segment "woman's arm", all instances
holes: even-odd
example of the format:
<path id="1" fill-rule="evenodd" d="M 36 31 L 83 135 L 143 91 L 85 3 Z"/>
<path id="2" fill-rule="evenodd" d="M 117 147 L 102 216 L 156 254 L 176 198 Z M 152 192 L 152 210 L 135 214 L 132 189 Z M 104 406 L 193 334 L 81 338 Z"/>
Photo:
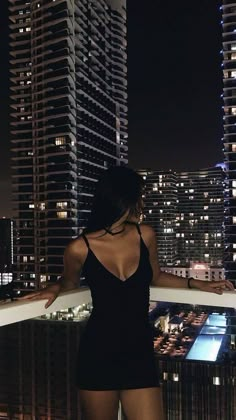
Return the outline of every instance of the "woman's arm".
<path id="1" fill-rule="evenodd" d="M 146 238 L 146 242 L 149 252 L 149 257 L 153 272 L 153 276 L 151 286 L 162 287 L 184 288 L 188 288 L 188 279 L 175 275 L 167 273 L 161 271 L 158 261 L 157 244 L 156 235 L 154 230 L 149 226 L 145 225 L 143 231 Z M 213 292 L 218 294 L 222 294 L 224 290 L 234 290 L 232 283 L 226 280 L 220 281 L 207 281 L 199 280 L 191 278 L 190 282 L 189 284 L 191 288 L 200 290 L 204 291 Z"/>
<path id="2" fill-rule="evenodd" d="M 65 291 L 74 289 L 79 287 L 80 274 L 82 269 L 82 265 L 81 256 L 78 250 L 78 240 L 74 240 L 68 244 L 65 250 L 63 259 L 64 263 L 64 269 L 63 274 L 56 284 L 59 284 L 60 288 L 60 291 Z"/>

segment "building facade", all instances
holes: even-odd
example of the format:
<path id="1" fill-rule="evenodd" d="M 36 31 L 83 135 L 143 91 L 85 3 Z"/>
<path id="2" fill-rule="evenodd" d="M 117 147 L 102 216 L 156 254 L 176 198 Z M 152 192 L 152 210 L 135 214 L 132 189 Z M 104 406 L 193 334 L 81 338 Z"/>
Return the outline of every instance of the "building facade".
<path id="1" fill-rule="evenodd" d="M 223 197 L 224 185 L 224 172 L 220 166 L 192 172 L 186 172 L 176 173 L 171 171 L 165 172 L 149 170 L 140 170 L 139 173 L 143 176 L 145 183 L 144 204 L 145 202 L 144 217 L 145 221 L 153 227 L 157 234 L 158 246 L 158 256 L 161 267 L 169 267 L 173 266 L 186 267 L 190 267 L 193 262 L 198 263 L 204 263 L 212 267 L 222 267 L 224 248 L 223 224 L 224 220 L 224 201 Z"/>
<path id="2" fill-rule="evenodd" d="M 62 256 L 66 245 L 70 239 L 77 236 L 80 228 L 85 226 L 90 209 L 96 183 L 103 171 L 110 166 L 127 164 L 127 146 L 126 15 L 126 0 L 37 0 L 9 0 L 10 20 L 11 121 L 12 169 L 14 217 L 16 221 L 15 271 L 14 280 L 19 289 L 28 289 L 39 287 L 44 281 L 55 281 L 63 270 Z"/>
<path id="3" fill-rule="evenodd" d="M 79 340 L 83 326 L 81 322 L 63 321 L 31 320 L 17 323 L 0 328 L 1 343 L 0 348 L 1 359 L 0 364 L 0 419 L 29 420 L 81 420 L 78 392 L 76 385 L 76 362 Z"/>
<path id="4" fill-rule="evenodd" d="M 178 195 L 178 212 L 176 216 L 176 233 L 178 253 L 177 264 L 181 266 L 190 266 L 191 261 L 195 262 L 206 263 L 213 267 L 221 267 L 223 262 L 224 248 L 224 236 L 223 232 L 224 212 L 224 173 L 220 166 L 191 172 L 182 172 L 178 174 L 178 181 L 177 185 Z"/>
<path id="5" fill-rule="evenodd" d="M 166 420 L 197 420 L 201 419 L 208 420 L 222 420 L 220 419 L 230 420 L 234 419 L 236 415 L 235 380 L 236 369 L 233 363 L 226 363 L 222 364 L 196 361 L 183 361 L 164 359 L 159 361 L 162 380 L 162 386 Z"/>
<path id="6" fill-rule="evenodd" d="M 236 2 L 227 0 L 223 0 L 222 10 L 223 40 L 223 60 L 222 64 L 223 68 L 223 89 L 224 131 L 223 139 L 227 178 L 226 181 L 225 202 L 225 267 L 227 279 L 236 281 L 236 124 L 236 38 L 235 28 L 236 22 Z"/>
<path id="7" fill-rule="evenodd" d="M 8 283 L 12 280 L 13 260 L 13 221 L 8 218 L 1 218 L 0 221 L 0 286 Z"/>
<path id="8" fill-rule="evenodd" d="M 177 174 L 171 171 L 166 172 L 162 171 L 148 170 L 143 169 L 138 171 L 143 178 L 145 183 L 145 190 L 143 198 L 145 206 L 144 211 L 144 222 L 150 224 L 154 229 L 158 239 L 158 252 L 159 262 L 161 266 L 172 266 L 176 264 L 177 254 L 176 224 L 177 204 Z"/>

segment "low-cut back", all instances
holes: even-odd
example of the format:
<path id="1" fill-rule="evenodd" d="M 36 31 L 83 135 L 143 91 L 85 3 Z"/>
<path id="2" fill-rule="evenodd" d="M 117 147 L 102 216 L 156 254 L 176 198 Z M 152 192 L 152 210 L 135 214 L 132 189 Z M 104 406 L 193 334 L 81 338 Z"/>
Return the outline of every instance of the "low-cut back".
<path id="1" fill-rule="evenodd" d="M 152 277 L 152 270 L 149 258 L 149 253 L 141 235 L 140 227 L 136 224 L 140 237 L 140 254 L 136 269 L 127 279 L 121 279 L 105 267 L 92 250 L 87 237 L 82 235 L 88 248 L 88 252 L 83 269 L 92 297 L 93 309 L 80 343 L 78 356 L 77 377 L 77 384 L 80 389 L 95 390 L 115 390 L 159 386 L 159 380 L 155 362 L 152 335 L 148 317 L 149 307 L 149 290 Z"/>

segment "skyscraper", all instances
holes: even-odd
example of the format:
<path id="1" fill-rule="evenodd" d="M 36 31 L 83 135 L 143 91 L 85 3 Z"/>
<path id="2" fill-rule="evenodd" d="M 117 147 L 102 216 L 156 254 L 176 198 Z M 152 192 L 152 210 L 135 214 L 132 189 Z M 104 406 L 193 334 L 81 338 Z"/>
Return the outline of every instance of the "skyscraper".
<path id="1" fill-rule="evenodd" d="M 62 257 L 65 246 L 71 238 L 77 236 L 80 228 L 85 226 L 97 179 L 108 166 L 127 164 L 127 133 L 126 30 L 126 0 L 56 0 L 9 0 L 10 12 L 11 120 L 12 168 L 14 217 L 16 221 L 17 237 L 15 251 L 16 262 L 15 271 L 15 281 L 23 289 L 38 287 L 44 281 L 55 281 L 62 272 Z"/>
<path id="2" fill-rule="evenodd" d="M 221 267 L 223 262 L 224 244 L 223 226 L 224 218 L 224 204 L 223 200 L 224 182 L 224 173 L 220 167 L 213 167 L 191 172 L 182 172 L 178 174 L 178 182 L 177 186 L 178 194 L 178 205 L 177 203 L 178 213 L 176 219 L 176 232 L 178 252 L 177 260 L 177 264 L 181 266 L 189 266 L 191 261 L 208 263 L 211 267 Z"/>
<path id="3" fill-rule="evenodd" d="M 166 172 L 149 170 L 139 170 L 145 181 L 145 191 L 144 195 L 145 211 L 145 221 L 154 227 L 156 232 L 158 241 L 158 256 L 161 267 L 169 267 L 173 266 L 190 267 L 192 262 L 199 262 L 208 264 L 211 267 L 222 267 L 224 247 L 223 223 L 224 219 L 224 206 L 223 201 L 224 179 L 224 172 L 220 166 L 191 172 L 185 172 L 177 173 L 170 171 Z"/>
<path id="4" fill-rule="evenodd" d="M 236 34 L 235 30 L 236 24 L 236 3 L 228 0 L 223 0 L 222 13 L 223 35 L 223 77 L 224 87 L 223 91 L 224 107 L 224 138 L 223 136 L 225 158 L 227 175 L 225 197 L 225 267 L 227 279 L 236 281 Z"/>
<path id="5" fill-rule="evenodd" d="M 154 229 L 158 239 L 158 255 L 160 266 L 173 266 L 176 264 L 177 252 L 176 225 L 177 203 L 177 174 L 172 171 L 139 170 L 139 174 L 142 175 L 145 183 L 144 202 L 145 206 L 144 213 L 144 221 L 151 225 Z"/>

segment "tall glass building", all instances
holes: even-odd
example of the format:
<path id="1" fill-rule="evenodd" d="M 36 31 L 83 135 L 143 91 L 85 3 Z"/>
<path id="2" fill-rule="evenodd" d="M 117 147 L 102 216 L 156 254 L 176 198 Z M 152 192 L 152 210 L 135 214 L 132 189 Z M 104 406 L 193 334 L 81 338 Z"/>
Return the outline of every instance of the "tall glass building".
<path id="1" fill-rule="evenodd" d="M 222 11 L 223 37 L 223 77 L 224 87 L 223 91 L 224 107 L 224 138 L 223 136 L 225 158 L 227 174 L 227 182 L 225 196 L 225 262 L 226 278 L 236 281 L 236 3 L 228 0 L 223 0 Z"/>
<path id="2" fill-rule="evenodd" d="M 190 172 L 183 172 L 177 173 L 170 171 L 138 170 L 145 180 L 144 205 L 145 221 L 155 229 L 158 241 L 158 252 L 159 262 L 161 267 L 171 267 L 175 266 L 184 267 L 190 267 L 193 262 L 207 263 L 211 267 L 222 267 L 224 247 L 223 223 L 224 219 L 224 205 L 223 201 L 224 181 L 225 176 L 221 166 Z"/>
<path id="3" fill-rule="evenodd" d="M 10 0 L 10 60 L 11 82 L 11 131 L 13 198 L 14 214 L 17 234 L 15 250 L 15 280 L 21 289 L 31 289 L 46 281 L 55 281 L 62 272 L 62 257 L 65 246 L 70 239 L 77 236 L 80 228 L 85 226 L 97 180 L 106 167 L 127 164 L 127 86 L 126 75 L 127 71 L 126 38 L 126 0 Z"/>

